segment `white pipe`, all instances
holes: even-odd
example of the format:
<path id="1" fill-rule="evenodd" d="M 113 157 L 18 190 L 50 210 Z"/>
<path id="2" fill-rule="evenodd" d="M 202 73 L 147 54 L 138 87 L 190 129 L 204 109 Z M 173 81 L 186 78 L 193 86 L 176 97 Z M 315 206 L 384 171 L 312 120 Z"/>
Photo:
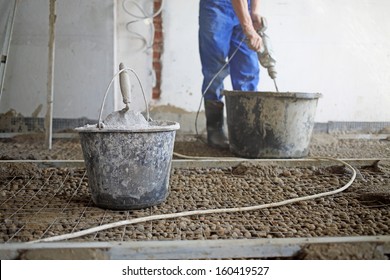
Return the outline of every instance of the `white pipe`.
<path id="1" fill-rule="evenodd" d="M 50 0 L 50 4 L 49 11 L 50 9 L 49 20 L 49 32 L 48 55 L 48 66 L 47 89 L 47 110 L 45 119 L 46 137 L 46 142 L 50 151 L 52 148 L 52 137 L 53 115 L 53 111 L 54 89 L 54 72 L 55 50 L 55 32 L 56 12 L 55 10 L 56 0 Z"/>

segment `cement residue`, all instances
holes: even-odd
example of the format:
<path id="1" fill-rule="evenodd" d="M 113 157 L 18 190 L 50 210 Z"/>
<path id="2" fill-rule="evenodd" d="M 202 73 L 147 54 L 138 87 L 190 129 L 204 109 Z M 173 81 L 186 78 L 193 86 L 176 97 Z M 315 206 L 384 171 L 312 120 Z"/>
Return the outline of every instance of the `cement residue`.
<path id="1" fill-rule="evenodd" d="M 11 109 L 5 113 L 1 114 L 0 115 L 0 132 L 27 132 L 28 128 L 25 122 L 24 117 L 22 114 L 18 113 L 13 109 Z"/>
<path id="2" fill-rule="evenodd" d="M 105 126 L 105 127 L 109 128 L 118 129 L 129 129 L 134 128 L 145 129 L 149 127 L 149 123 L 148 122 L 145 118 L 140 112 L 136 112 L 129 110 L 122 110 L 109 114 L 103 122 Z"/>
<path id="3" fill-rule="evenodd" d="M 390 134 L 390 126 L 383 128 L 380 132 L 379 130 L 379 134 Z"/>
<path id="4" fill-rule="evenodd" d="M 362 243 L 357 243 L 355 244 L 321 244 L 309 245 L 302 249 L 300 253 L 298 258 L 306 260 L 389 260 L 378 248 L 378 244 Z"/>
<path id="5" fill-rule="evenodd" d="M 162 106 L 157 106 L 151 107 L 151 114 L 152 112 L 154 113 L 158 112 L 159 113 L 166 113 L 183 114 L 189 114 L 191 113 L 181 108 L 171 105 L 160 105 Z"/>
<path id="6" fill-rule="evenodd" d="M 98 249 L 90 248 L 92 249 L 80 248 L 63 248 L 58 250 L 44 249 L 39 249 L 22 251 L 18 257 L 19 259 L 24 260 L 76 260 L 74 259 L 81 260 L 105 260 L 109 259 L 108 255 L 106 254 L 104 249 Z"/>
<path id="7" fill-rule="evenodd" d="M 145 117 L 139 112 L 129 111 L 124 109 L 119 111 L 114 112 L 107 116 L 101 125 L 86 125 L 83 127 L 76 128 L 76 131 L 83 132 L 116 132 L 114 131 L 123 132 L 148 132 L 167 131 L 178 130 L 180 127 L 179 123 L 167 121 L 157 121 L 151 120 L 147 121 Z"/>

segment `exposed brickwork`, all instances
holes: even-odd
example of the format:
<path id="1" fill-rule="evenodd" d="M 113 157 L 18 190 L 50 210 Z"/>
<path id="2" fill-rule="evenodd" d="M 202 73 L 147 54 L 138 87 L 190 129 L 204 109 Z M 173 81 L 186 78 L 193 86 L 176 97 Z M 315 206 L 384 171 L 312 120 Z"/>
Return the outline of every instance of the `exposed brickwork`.
<path id="1" fill-rule="evenodd" d="M 163 23 L 161 13 L 158 16 L 154 17 L 153 21 L 155 28 L 154 38 L 153 51 L 153 68 L 155 72 L 156 76 L 156 82 L 153 88 L 152 97 L 154 99 L 159 99 L 161 95 L 161 76 L 162 66 L 161 57 L 163 50 Z M 154 0 L 154 13 L 160 9 L 163 0 Z"/>

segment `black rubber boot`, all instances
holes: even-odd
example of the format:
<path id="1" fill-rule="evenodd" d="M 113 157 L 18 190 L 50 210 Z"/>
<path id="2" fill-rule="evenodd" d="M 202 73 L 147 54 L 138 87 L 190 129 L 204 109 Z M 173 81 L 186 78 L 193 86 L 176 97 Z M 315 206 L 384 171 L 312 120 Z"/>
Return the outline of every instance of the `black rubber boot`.
<path id="1" fill-rule="evenodd" d="M 224 106 L 224 102 L 210 100 L 206 100 L 204 104 L 205 106 L 206 119 L 207 133 L 207 139 L 208 145 L 214 147 L 222 149 L 228 149 L 229 147 L 228 140 L 223 130 L 224 118 L 223 119 Z"/>

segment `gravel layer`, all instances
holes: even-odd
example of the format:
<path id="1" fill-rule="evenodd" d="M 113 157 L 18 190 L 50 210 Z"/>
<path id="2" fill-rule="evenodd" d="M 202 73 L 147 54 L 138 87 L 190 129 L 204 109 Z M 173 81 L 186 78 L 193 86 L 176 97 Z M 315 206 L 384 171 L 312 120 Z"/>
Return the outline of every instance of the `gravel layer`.
<path id="1" fill-rule="evenodd" d="M 309 157 L 325 157 L 348 158 L 390 158 L 390 139 L 342 139 L 342 135 L 320 134 L 313 134 L 313 136 L 309 146 Z M 218 157 L 235 157 L 229 150 L 221 150 L 207 146 L 205 142 L 190 136 L 184 137 L 176 137 L 175 148 L 175 152 L 185 155 L 194 156 L 203 156 L 207 157 L 211 156 Z"/>
<path id="2" fill-rule="evenodd" d="M 160 205 L 146 209 L 130 211 L 117 211 L 105 210 L 95 207 L 90 198 L 87 176 L 84 169 L 76 168 L 67 169 L 61 168 L 40 169 L 33 166 L 10 167 L 11 173 L 2 172 L 0 202 L 1 215 L 0 224 L 0 242 L 14 242 L 29 241 L 60 234 L 73 232 L 111 222 L 145 216 L 203 209 L 242 207 L 275 202 L 337 189 L 347 182 L 352 175 L 342 167 L 317 168 L 319 167 L 301 168 L 268 167 L 243 164 L 236 167 L 219 169 L 172 169 L 170 185 L 171 190 L 167 201 Z M 76 240 L 102 241 L 222 239 L 340 236 L 377 235 L 390 235 L 390 170 L 387 165 L 379 167 L 360 168 L 360 178 L 346 191 L 332 196 L 299 202 L 284 206 L 254 211 L 219 214 L 201 215 L 136 224 L 105 231 L 79 238 Z"/>
<path id="3" fill-rule="evenodd" d="M 7 139 L 0 139 L 0 160 L 77 160 L 83 160 L 81 146 L 78 138 L 70 139 L 54 139 L 52 145 L 52 150 L 48 150 L 42 135 L 35 135 L 31 134 Z M 390 141 L 385 139 L 384 140 L 350 139 L 340 139 L 340 136 L 327 134 L 314 134 L 309 147 L 309 157 L 319 157 L 323 156 L 327 157 L 348 158 L 390 158 Z M 188 156 L 221 157 L 233 157 L 234 155 L 228 150 L 221 150 L 210 147 L 203 141 L 192 136 L 184 135 L 177 135 L 174 150 L 177 153 Z"/>
<path id="4" fill-rule="evenodd" d="M 348 181 L 351 174 L 341 167 L 320 168 L 316 166 L 308 168 L 267 167 L 243 164 L 233 168 L 173 169 L 171 174 L 169 198 L 163 204 L 146 209 L 131 211 L 117 211 L 105 210 L 95 207 L 91 199 L 86 171 L 81 168 L 40 168 L 30 163 L 0 163 L 0 243 L 8 243 L 30 241 L 77 231 L 112 222 L 146 216 L 202 209 L 241 207 L 273 202 L 336 189 Z M 380 161 L 379 165 L 359 169 L 358 178 L 348 190 L 332 196 L 300 202 L 275 208 L 236 213 L 201 215 L 136 224 L 96 233 L 75 239 L 79 241 L 184 240 L 305 237 L 390 235 L 390 167 Z M 54 139 L 51 152 L 46 149 L 42 136 L 30 135 L 0 140 L 0 159 L 7 160 L 23 159 L 74 160 L 84 159 L 78 139 Z M 340 139 L 335 135 L 313 135 L 310 147 L 310 156 L 323 156 L 343 158 L 390 158 L 390 141 L 384 140 Z M 190 156 L 225 157 L 233 156 L 230 152 L 213 149 L 191 136 L 177 137 L 174 152 Z M 370 250 L 351 248 L 347 246 L 344 255 L 339 254 L 339 258 L 373 259 L 387 257 L 370 254 Z M 337 258 L 324 252 L 335 252 L 321 245 L 321 249 L 306 248 L 300 257 L 308 259 Z M 351 257 L 346 255 L 358 252 Z"/>

